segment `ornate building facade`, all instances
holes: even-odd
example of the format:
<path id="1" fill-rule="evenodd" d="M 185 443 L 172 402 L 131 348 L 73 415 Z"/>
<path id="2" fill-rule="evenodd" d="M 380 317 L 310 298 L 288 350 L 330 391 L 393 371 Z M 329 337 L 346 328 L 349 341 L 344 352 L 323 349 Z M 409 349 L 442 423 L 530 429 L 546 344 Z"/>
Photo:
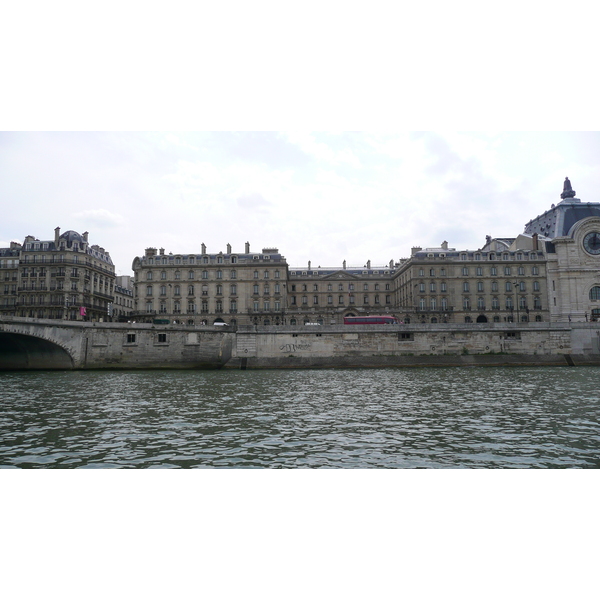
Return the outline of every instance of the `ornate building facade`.
<path id="1" fill-rule="evenodd" d="M 444 242 L 436 248 L 413 247 L 411 257 L 374 268 L 368 260 L 363 267 L 347 267 L 344 261 L 341 268 L 290 267 L 276 248 L 264 248 L 261 253 L 251 253 L 248 242 L 244 253 L 233 253 L 229 244 L 225 253 L 207 253 L 203 243 L 199 254 L 170 254 L 150 248 L 133 262 L 135 307 L 134 314 L 137 319 L 161 319 L 193 324 L 229 323 L 235 325 L 340 324 L 345 316 L 384 314 L 396 316 L 401 322 L 436 323 L 538 322 L 600 319 L 600 203 L 580 203 L 566 178 L 560 203 L 527 224 L 523 233 L 513 237 L 487 238 L 478 250 L 456 250 Z"/>
<path id="2" fill-rule="evenodd" d="M 57 226 L 53 240 L 40 240 L 32 236 L 27 236 L 22 244 L 12 242 L 9 248 L 0 249 L 0 314 L 25 317 L 79 320 L 93 320 L 106 319 L 113 296 L 115 275 L 112 261 L 108 252 L 97 245 L 89 245 L 87 231 L 83 235 L 71 230 L 61 234 Z"/>

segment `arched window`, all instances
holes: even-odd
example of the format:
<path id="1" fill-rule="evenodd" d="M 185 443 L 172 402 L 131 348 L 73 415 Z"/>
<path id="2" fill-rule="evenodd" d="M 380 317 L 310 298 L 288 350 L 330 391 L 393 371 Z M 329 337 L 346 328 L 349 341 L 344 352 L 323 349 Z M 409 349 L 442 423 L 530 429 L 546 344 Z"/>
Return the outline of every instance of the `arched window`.
<path id="1" fill-rule="evenodd" d="M 591 288 L 589 295 L 590 300 L 600 300 L 600 286 L 595 286 Z"/>

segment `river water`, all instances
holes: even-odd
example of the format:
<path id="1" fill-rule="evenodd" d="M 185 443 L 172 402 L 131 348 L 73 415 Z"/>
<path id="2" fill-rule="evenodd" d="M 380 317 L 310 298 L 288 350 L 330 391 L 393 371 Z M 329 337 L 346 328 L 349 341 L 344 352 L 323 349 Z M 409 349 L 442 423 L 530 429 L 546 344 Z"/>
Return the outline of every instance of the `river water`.
<path id="1" fill-rule="evenodd" d="M 174 468 L 181 467 L 232 468 L 600 468 L 600 367 L 481 368 L 446 368 L 256 371 L 144 371 L 0 372 L 0 467 L 8 468 Z"/>

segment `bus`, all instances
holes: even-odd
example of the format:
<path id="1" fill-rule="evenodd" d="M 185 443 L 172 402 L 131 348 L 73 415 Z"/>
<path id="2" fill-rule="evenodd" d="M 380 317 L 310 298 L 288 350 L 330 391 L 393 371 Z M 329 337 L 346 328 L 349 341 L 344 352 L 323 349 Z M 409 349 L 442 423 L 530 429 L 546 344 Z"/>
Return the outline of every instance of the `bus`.
<path id="1" fill-rule="evenodd" d="M 380 324 L 398 324 L 398 320 L 396 317 L 387 315 L 380 316 L 374 315 L 369 316 L 357 316 L 359 317 L 352 316 L 344 317 L 344 324 L 347 325 L 355 324 L 359 325 Z"/>

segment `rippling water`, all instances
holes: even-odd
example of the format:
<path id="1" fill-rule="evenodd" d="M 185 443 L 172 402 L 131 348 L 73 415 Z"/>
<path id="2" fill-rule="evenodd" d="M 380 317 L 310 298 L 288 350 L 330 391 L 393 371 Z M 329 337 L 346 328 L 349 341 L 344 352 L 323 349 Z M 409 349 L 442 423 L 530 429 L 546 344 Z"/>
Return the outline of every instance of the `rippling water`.
<path id="1" fill-rule="evenodd" d="M 0 467 L 37 468 L 261 467 L 410 468 L 521 468 L 600 467 L 600 403 L 598 391 L 599 368 L 465 368 L 263 371 L 25 372 L 0 373 Z"/>

